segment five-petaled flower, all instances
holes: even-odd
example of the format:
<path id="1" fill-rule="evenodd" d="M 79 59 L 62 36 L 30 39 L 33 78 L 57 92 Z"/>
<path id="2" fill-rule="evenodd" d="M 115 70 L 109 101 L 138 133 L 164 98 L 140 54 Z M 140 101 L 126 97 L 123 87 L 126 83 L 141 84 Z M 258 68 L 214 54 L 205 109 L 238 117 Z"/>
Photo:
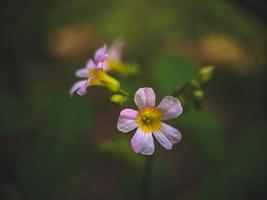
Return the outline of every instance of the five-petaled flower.
<path id="1" fill-rule="evenodd" d="M 76 91 L 78 95 L 82 96 L 86 94 L 87 92 L 87 87 L 90 86 L 102 86 L 107 88 L 114 92 L 120 89 L 120 83 L 114 78 L 109 75 L 104 71 L 103 67 L 108 55 L 107 52 L 107 48 L 105 44 L 103 47 L 97 50 L 94 56 L 94 60 L 90 59 L 87 63 L 85 67 L 76 71 L 76 76 L 80 78 L 86 78 L 86 79 L 76 82 L 72 87 L 69 94 L 73 95 Z"/>
<path id="2" fill-rule="evenodd" d="M 155 107 L 155 94 L 152 88 L 145 87 L 138 89 L 135 95 L 134 100 L 139 110 L 139 111 L 132 109 L 127 108 L 121 111 L 118 121 L 117 126 L 118 130 L 124 133 L 131 131 L 137 128 L 137 130 L 131 140 L 131 145 L 134 151 L 138 153 L 146 155 L 150 155 L 154 153 L 155 146 L 154 145 L 153 135 L 164 148 L 168 150 L 172 149 L 173 144 L 178 143 L 181 139 L 181 135 L 180 131 L 173 127 L 161 121 L 177 118 L 183 111 L 180 101 L 176 98 L 171 96 L 167 96 L 163 98 L 163 99 L 157 107 Z"/>

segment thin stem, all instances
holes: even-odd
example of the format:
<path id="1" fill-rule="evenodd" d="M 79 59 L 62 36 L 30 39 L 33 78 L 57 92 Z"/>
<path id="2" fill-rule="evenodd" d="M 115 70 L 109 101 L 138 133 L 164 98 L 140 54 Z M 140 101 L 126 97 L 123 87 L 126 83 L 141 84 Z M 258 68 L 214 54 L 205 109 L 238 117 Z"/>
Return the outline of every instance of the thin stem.
<path id="1" fill-rule="evenodd" d="M 173 93 L 173 96 L 177 97 L 183 93 L 187 88 L 191 86 L 191 81 L 186 82 L 180 89 L 179 89 Z"/>
<path id="2" fill-rule="evenodd" d="M 151 180 L 153 172 L 153 168 L 152 170 L 153 164 L 153 156 L 147 156 L 144 164 L 143 177 L 142 181 L 141 196 L 141 200 L 150 200 L 151 198 Z"/>
<path id="3" fill-rule="evenodd" d="M 118 92 L 119 92 L 124 95 L 127 96 L 129 96 L 129 94 L 125 91 L 123 89 L 119 88 Z"/>

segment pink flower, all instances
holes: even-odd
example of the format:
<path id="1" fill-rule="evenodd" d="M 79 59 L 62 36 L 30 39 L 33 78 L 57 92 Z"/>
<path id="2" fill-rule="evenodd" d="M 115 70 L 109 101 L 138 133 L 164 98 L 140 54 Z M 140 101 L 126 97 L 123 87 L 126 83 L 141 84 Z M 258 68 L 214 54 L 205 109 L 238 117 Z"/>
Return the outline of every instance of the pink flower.
<path id="1" fill-rule="evenodd" d="M 108 56 L 103 65 L 103 69 L 106 71 L 111 71 L 114 66 L 112 65 L 118 65 L 120 63 L 121 59 L 122 49 L 123 45 L 124 45 L 122 40 L 120 39 L 116 39 L 109 48 L 108 47 L 107 54 Z"/>
<path id="2" fill-rule="evenodd" d="M 98 49 L 95 53 L 95 54 L 94 58 L 98 68 L 102 68 L 105 61 L 108 56 L 107 51 L 107 47 L 105 44 L 103 47 Z"/>
<path id="3" fill-rule="evenodd" d="M 73 95 L 76 91 L 78 95 L 82 96 L 86 94 L 88 86 L 101 86 L 106 87 L 113 91 L 117 91 L 120 86 L 119 82 L 115 79 L 107 74 L 103 69 L 103 65 L 107 57 L 107 52 L 106 54 L 107 48 L 105 44 L 104 46 L 96 51 L 94 57 L 94 62 L 91 58 L 87 63 L 85 67 L 76 71 L 76 76 L 80 78 L 86 78 L 83 80 L 81 80 L 77 82 L 72 86 L 70 90 L 70 94 Z"/>
<path id="4" fill-rule="evenodd" d="M 134 100 L 139 110 L 139 111 L 132 109 L 127 108 L 121 111 L 118 121 L 117 126 L 118 130 L 124 133 L 131 131 L 137 128 L 137 130 L 131 140 L 131 145 L 134 151 L 141 154 L 148 155 L 153 154 L 155 149 L 153 135 L 164 148 L 168 150 L 172 149 L 173 145 L 181 140 L 181 135 L 180 131 L 173 127 L 161 121 L 177 118 L 183 111 L 180 101 L 176 98 L 169 96 L 164 97 L 163 99 L 157 107 L 155 107 L 155 94 L 152 88 L 145 87 L 138 89 L 135 95 Z"/>
<path id="5" fill-rule="evenodd" d="M 73 95 L 76 91 L 78 95 L 82 96 L 86 94 L 87 92 L 87 88 L 90 84 L 90 81 L 92 77 L 90 77 L 90 71 L 95 71 L 97 70 L 97 66 L 95 64 L 93 60 L 89 60 L 87 63 L 85 68 L 80 69 L 76 71 L 75 75 L 80 78 L 86 78 L 85 80 L 81 80 L 77 82 L 72 86 L 70 90 L 70 94 Z"/>

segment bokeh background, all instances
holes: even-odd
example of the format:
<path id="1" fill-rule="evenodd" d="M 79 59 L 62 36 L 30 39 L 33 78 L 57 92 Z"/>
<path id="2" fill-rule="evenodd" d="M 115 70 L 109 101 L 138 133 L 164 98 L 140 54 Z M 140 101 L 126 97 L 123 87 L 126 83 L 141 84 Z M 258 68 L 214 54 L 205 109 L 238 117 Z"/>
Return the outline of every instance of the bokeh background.
<path id="1" fill-rule="evenodd" d="M 184 139 L 170 151 L 165 151 L 159 144 L 156 147 L 150 185 L 152 199 L 206 200 L 210 199 L 223 200 L 267 199 L 266 188 L 267 172 L 266 83 L 266 28 L 264 20 L 267 12 L 267 6 L 264 0 L 200 0 L 196 1 L 180 0 L 108 0 L 2 0 L 0 10 L 0 45 L 1 49 L 0 100 L 0 200 L 38 200 L 139 199 L 143 176 L 144 156 L 134 154 L 129 145 L 130 138 L 134 133 L 119 134 L 116 128 L 117 118 L 121 108 L 109 103 L 110 92 L 102 88 L 90 88 L 88 94 L 83 97 L 75 96 L 71 98 L 68 93 L 71 85 L 77 80 L 74 75 L 75 70 L 84 66 L 88 58 L 93 56 L 94 50 L 105 43 L 110 44 L 116 37 L 124 38 L 123 60 L 138 65 L 141 73 L 130 77 L 124 77 L 114 74 L 120 81 L 123 87 L 133 95 L 138 87 L 151 86 L 156 90 L 158 101 L 164 96 L 172 93 L 193 77 L 195 73 L 200 67 L 211 64 L 216 64 L 215 72 L 210 82 L 204 87 L 205 96 L 201 110 L 189 109 L 171 124 L 181 130 Z M 126 106 L 135 106 L 130 98 Z"/>

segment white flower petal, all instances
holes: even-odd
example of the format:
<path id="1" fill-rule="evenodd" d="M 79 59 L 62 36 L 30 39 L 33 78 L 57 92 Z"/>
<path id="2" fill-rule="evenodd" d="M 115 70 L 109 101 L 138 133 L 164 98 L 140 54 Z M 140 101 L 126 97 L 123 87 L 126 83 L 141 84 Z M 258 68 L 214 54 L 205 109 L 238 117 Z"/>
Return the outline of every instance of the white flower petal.
<path id="1" fill-rule="evenodd" d="M 155 107 L 155 94 L 153 89 L 148 87 L 144 87 L 146 88 L 139 88 L 136 93 L 134 99 L 135 102 L 138 108 L 141 110 L 146 107 Z"/>
<path id="2" fill-rule="evenodd" d="M 78 77 L 83 78 L 88 78 L 88 70 L 85 66 L 85 68 L 80 69 L 76 71 L 75 75 Z"/>
<path id="3" fill-rule="evenodd" d="M 180 102 L 177 98 L 171 96 L 167 96 L 163 98 L 163 99 L 157 107 L 158 110 L 164 113 L 163 114 L 162 120 L 172 119 L 178 117 L 183 111 L 183 109 Z"/>
<path id="4" fill-rule="evenodd" d="M 125 109 L 121 111 L 118 121 L 117 126 L 118 130 L 124 133 L 126 133 L 136 128 L 137 128 L 136 117 L 137 119 L 138 112 L 136 110 L 130 109 Z"/>
<path id="5" fill-rule="evenodd" d="M 122 48 L 124 44 L 122 40 L 120 39 L 116 39 L 112 44 L 110 48 L 109 48 L 107 52 L 108 56 L 108 60 L 109 59 L 113 61 L 120 61 L 121 57 Z"/>
<path id="6" fill-rule="evenodd" d="M 131 145 L 133 149 L 136 153 L 139 153 L 145 155 L 149 155 L 153 154 L 155 149 L 153 137 L 151 133 L 144 133 L 139 127 L 136 132 L 132 138 L 131 141 Z"/>
<path id="7" fill-rule="evenodd" d="M 172 144 L 168 138 L 160 131 L 153 133 L 154 137 L 155 136 L 157 140 L 164 148 L 168 150 L 172 149 Z"/>
<path id="8" fill-rule="evenodd" d="M 75 83 L 71 88 L 70 92 L 71 96 L 77 91 L 77 95 L 78 94 L 81 96 L 85 95 L 87 91 L 87 87 L 89 86 L 89 79 L 87 80 L 82 80 Z"/>
<path id="9" fill-rule="evenodd" d="M 103 63 L 107 56 L 106 50 L 107 52 L 107 47 L 105 44 L 104 46 L 98 49 L 95 53 L 95 59 L 96 63 L 100 63 L 99 62 Z"/>
<path id="10" fill-rule="evenodd" d="M 167 124 L 162 122 L 162 126 L 160 132 L 164 134 L 169 141 L 173 144 L 177 143 L 181 140 L 182 136 L 180 131 L 177 129 Z"/>
<path id="11" fill-rule="evenodd" d="M 96 69 L 96 66 L 93 60 L 91 59 L 87 62 L 86 67 L 88 70 L 95 69 Z"/>

